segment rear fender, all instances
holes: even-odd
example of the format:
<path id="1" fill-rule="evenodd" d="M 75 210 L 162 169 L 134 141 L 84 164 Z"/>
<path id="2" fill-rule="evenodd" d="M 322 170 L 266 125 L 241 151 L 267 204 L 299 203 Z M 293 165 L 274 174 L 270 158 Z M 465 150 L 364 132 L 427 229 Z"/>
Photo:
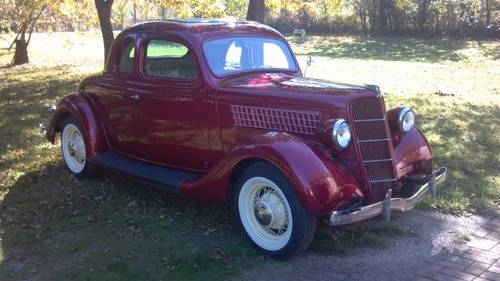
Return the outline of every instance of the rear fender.
<path id="1" fill-rule="evenodd" d="M 91 158 L 96 155 L 103 152 L 107 149 L 107 146 L 101 125 L 97 121 L 95 114 L 88 102 L 82 95 L 75 93 L 62 98 L 64 99 L 59 103 L 47 128 L 46 137 L 51 143 L 55 142 L 56 133 L 62 131 L 62 126 L 66 118 L 72 117 L 79 121 L 81 128 L 83 131 L 87 153 L 87 157 Z"/>
<path id="2" fill-rule="evenodd" d="M 350 201 L 353 194 L 361 198 L 363 197 L 358 184 L 349 171 L 318 150 L 315 150 L 298 138 L 286 133 L 276 132 L 270 132 L 256 137 L 245 143 L 238 145 L 225 156 L 223 160 L 200 179 L 195 181 L 186 183 L 182 189 L 182 193 L 188 196 L 193 196 L 205 201 L 214 202 L 221 202 L 227 200 L 231 185 L 237 177 L 242 163 L 257 161 L 267 161 L 279 169 L 289 181 L 302 205 L 313 215 L 326 215 L 343 201 Z"/>

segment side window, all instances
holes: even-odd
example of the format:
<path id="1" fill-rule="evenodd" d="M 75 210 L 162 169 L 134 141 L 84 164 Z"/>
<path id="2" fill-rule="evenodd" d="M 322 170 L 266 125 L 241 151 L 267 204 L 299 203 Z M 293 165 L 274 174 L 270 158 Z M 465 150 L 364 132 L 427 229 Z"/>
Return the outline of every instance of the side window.
<path id="1" fill-rule="evenodd" d="M 192 80 L 197 77 L 197 68 L 195 60 L 190 50 L 182 44 L 175 42 L 164 40 L 151 40 L 147 43 L 144 67 L 144 72 L 146 76 L 184 79 Z"/>
<path id="2" fill-rule="evenodd" d="M 133 69 L 135 54 L 135 43 L 131 38 L 130 40 L 126 40 L 122 45 L 120 51 L 119 60 L 117 64 L 117 72 L 122 73 L 128 74 L 132 73 Z"/>

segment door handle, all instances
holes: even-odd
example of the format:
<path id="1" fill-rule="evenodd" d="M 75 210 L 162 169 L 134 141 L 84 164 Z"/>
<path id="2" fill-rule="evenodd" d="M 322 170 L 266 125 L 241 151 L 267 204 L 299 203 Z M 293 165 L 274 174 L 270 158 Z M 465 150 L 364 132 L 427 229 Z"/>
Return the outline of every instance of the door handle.
<path id="1" fill-rule="evenodd" d="M 129 97 L 134 100 L 141 100 L 141 96 L 137 94 L 132 94 L 134 95 L 130 95 Z"/>

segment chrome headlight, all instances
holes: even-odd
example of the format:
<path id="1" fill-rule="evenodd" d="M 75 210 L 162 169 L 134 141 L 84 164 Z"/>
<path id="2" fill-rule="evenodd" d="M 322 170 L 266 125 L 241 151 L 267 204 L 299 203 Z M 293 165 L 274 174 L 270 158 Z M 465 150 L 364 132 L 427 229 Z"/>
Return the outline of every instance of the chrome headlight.
<path id="1" fill-rule="evenodd" d="M 337 147 L 337 148 L 341 149 L 346 148 L 349 144 L 351 140 L 351 134 L 350 127 L 347 122 L 343 119 L 336 119 L 333 125 L 332 132 L 333 141 Z"/>
<path id="2" fill-rule="evenodd" d="M 403 107 L 405 108 L 402 108 L 399 114 L 399 121 L 400 129 L 405 133 L 411 130 L 413 127 L 415 123 L 415 114 L 412 109 L 408 107 Z"/>

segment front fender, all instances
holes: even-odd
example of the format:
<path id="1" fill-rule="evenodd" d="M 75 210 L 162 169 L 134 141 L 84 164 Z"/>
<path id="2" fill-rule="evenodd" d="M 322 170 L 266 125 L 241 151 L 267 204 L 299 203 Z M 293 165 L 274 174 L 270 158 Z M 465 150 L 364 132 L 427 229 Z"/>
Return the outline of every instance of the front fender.
<path id="1" fill-rule="evenodd" d="M 237 171 L 238 165 L 248 159 L 266 161 L 272 164 L 282 172 L 290 183 L 302 205 L 313 215 L 326 215 L 342 201 L 349 201 L 354 192 L 360 198 L 364 197 L 359 189 L 359 185 L 348 170 L 338 163 L 334 162 L 329 156 L 325 155 L 318 149 L 314 149 L 298 138 L 286 133 L 278 132 L 271 132 L 256 136 L 250 140 L 237 146 L 229 152 L 220 163 L 199 180 L 185 184 L 182 189 L 183 194 L 196 197 L 206 201 L 219 202 L 227 199 L 233 173 Z"/>
<path id="2" fill-rule="evenodd" d="M 414 126 L 412 129 L 401 137 L 398 143 L 394 148 L 394 161 L 396 166 L 397 178 L 401 178 L 404 176 L 418 174 L 427 174 L 430 172 L 429 168 L 425 164 L 432 159 L 432 151 L 430 146 L 425 137 L 419 129 Z"/>
<path id="3" fill-rule="evenodd" d="M 60 132 L 62 130 L 62 126 L 65 119 L 71 116 L 79 121 L 83 131 L 87 153 L 87 157 L 91 158 L 96 155 L 105 151 L 107 147 L 102 127 L 97 121 L 95 114 L 88 102 L 82 95 L 75 93 L 63 98 L 58 105 L 50 122 L 47 128 L 46 137 L 51 143 L 55 143 L 55 138 L 56 132 Z"/>

